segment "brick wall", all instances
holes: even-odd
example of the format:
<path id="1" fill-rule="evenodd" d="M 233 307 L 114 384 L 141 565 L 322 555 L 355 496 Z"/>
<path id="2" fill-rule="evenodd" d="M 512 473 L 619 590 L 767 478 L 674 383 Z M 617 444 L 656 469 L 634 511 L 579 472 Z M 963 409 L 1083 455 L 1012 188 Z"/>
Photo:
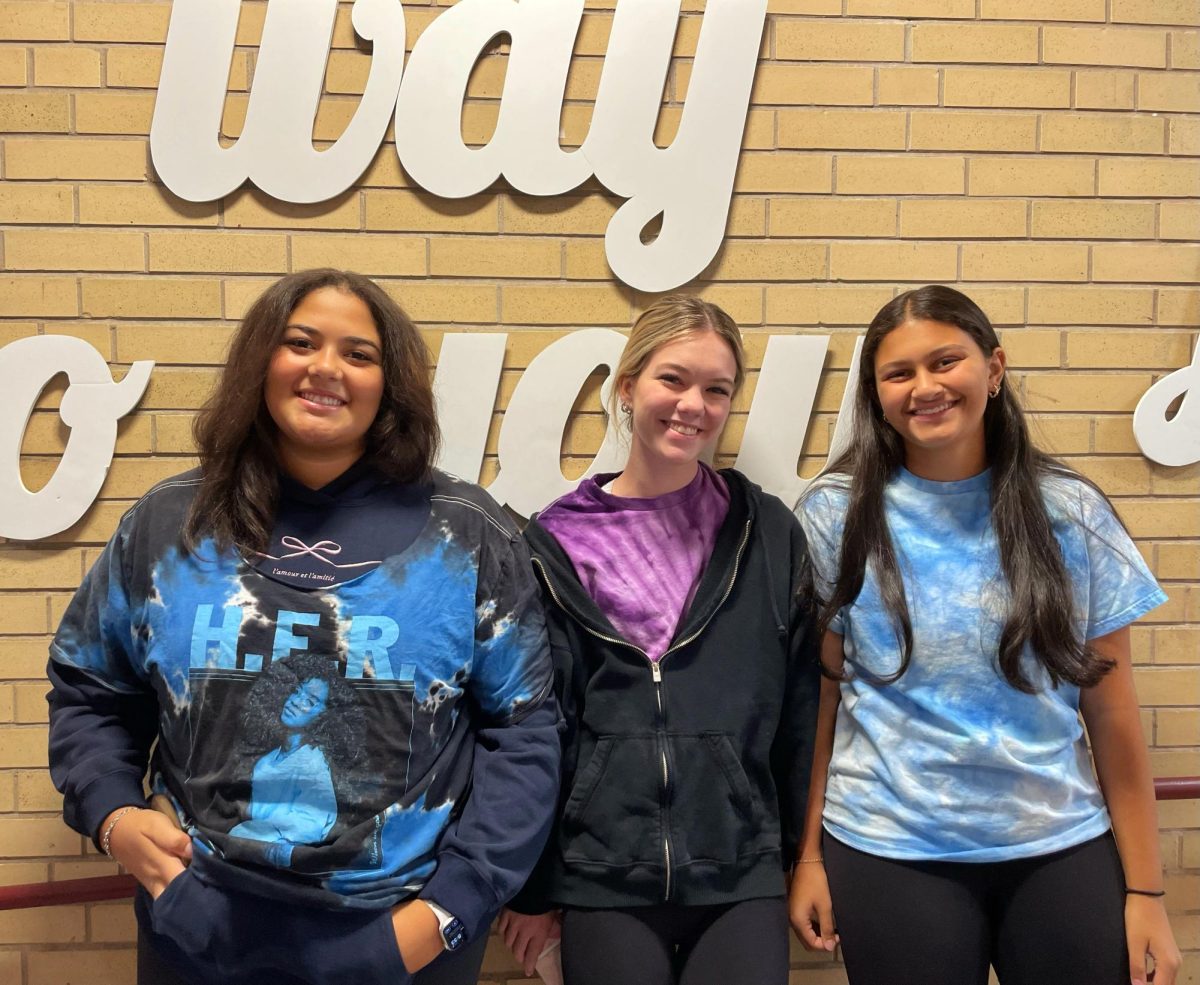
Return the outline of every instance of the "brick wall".
<path id="1" fill-rule="evenodd" d="M 1043 443 L 1110 491 L 1171 601 L 1133 630 L 1137 681 L 1156 774 L 1200 774 L 1200 467 L 1160 468 L 1140 456 L 1131 432 L 1130 411 L 1152 381 L 1188 362 L 1200 320 L 1200 2 L 1183 0 L 772 0 L 726 242 L 716 261 L 688 288 L 725 305 L 745 328 L 757 360 L 769 333 L 821 332 L 835 337 L 800 469 L 810 475 L 823 461 L 855 334 L 895 291 L 939 280 L 973 294 L 1001 327 L 1018 385 Z M 170 3 L 0 0 L 0 343 L 39 333 L 83 337 L 119 368 L 141 358 L 159 363 L 139 409 L 121 423 L 116 457 L 99 501 L 73 529 L 42 542 L 0 544 L 0 882 L 15 883 L 110 873 L 114 868 L 63 825 L 46 770 L 43 664 L 49 631 L 123 510 L 152 483 L 191 465 L 190 419 L 214 378 L 233 326 L 258 291 L 282 272 L 333 262 L 377 276 L 427 330 L 435 351 L 444 332 L 501 329 L 511 334 L 496 423 L 523 365 L 553 339 L 576 325 L 625 326 L 648 299 L 613 281 L 604 259 L 602 232 L 619 202 L 593 183 L 557 200 L 534 199 L 501 188 L 465 201 L 443 202 L 412 187 L 388 143 L 355 188 L 320 206 L 281 205 L 250 189 L 201 206 L 180 201 L 155 180 L 147 140 Z M 133 920 L 121 902 L 0 914 L 0 980 L 21 985 L 131 982 Z M 1164 804 L 1161 835 L 1176 930 L 1189 957 L 1183 981 L 1200 980 L 1200 803 Z M 583 141 L 611 20 L 612 1 L 588 3 L 562 121 L 565 145 Z M 365 81 L 370 56 L 356 47 L 343 3 L 315 138 L 328 142 L 342 131 Z M 55 411 L 62 387 L 49 386 L 26 434 L 21 472 L 32 487 L 48 479 L 67 434 Z M 224 132 L 238 135 L 266 4 L 246 2 L 231 77 Z M 463 122 L 466 139 L 483 143 L 494 125 L 505 68 L 502 47 L 479 62 Z M 677 126 L 704 3 L 687 0 L 658 137 L 667 143 Z M 567 434 L 565 470 L 579 473 L 599 445 L 602 428 L 593 384 Z M 809 960 L 795 949 L 796 981 L 817 985 L 845 980 L 836 963 Z M 410 45 L 441 11 L 428 3 L 405 3 Z M 518 974 L 494 941 L 484 977 L 501 982 Z M 735 453 L 755 374 L 721 447 Z M 483 478 L 495 473 L 493 432 Z"/>

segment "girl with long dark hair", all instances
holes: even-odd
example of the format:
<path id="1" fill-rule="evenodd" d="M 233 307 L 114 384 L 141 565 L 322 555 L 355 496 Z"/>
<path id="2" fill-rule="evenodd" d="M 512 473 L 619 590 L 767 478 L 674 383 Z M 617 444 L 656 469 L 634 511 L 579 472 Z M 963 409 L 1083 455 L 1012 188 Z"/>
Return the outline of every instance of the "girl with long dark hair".
<path id="1" fill-rule="evenodd" d="M 983 985 L 993 965 L 1002 984 L 1051 982 L 1090 985 L 1146 982 L 1149 954 L 1161 985 L 1173 983 L 1180 959 L 1165 913 L 1153 792 L 1131 669 L 1129 623 L 1166 600 L 1104 495 L 1093 484 L 1032 446 L 997 337 L 987 317 L 969 297 L 947 287 L 931 286 L 901 294 L 881 309 L 867 331 L 860 360 L 852 448 L 802 498 L 798 511 L 809 537 L 822 601 L 822 689 L 811 798 L 791 889 L 792 924 L 809 950 L 833 950 L 840 940 L 851 985 Z"/>
<path id="2" fill-rule="evenodd" d="M 590 477 L 531 521 L 525 532 L 543 588 L 560 696 L 567 721 L 563 791 L 557 826 L 538 872 L 500 924 L 519 961 L 530 971 L 548 939 L 560 933 L 566 985 L 727 985 L 738 982 L 780 985 L 789 977 L 785 871 L 790 867 L 806 797 L 818 684 L 811 610 L 804 592 L 808 556 L 800 526 L 784 505 L 733 469 L 714 470 L 702 461 L 712 452 L 745 377 L 741 335 L 728 313 L 699 298 L 673 295 L 656 301 L 637 319 L 615 373 L 610 412 L 628 427 L 631 451 L 622 473 Z"/>
<path id="3" fill-rule="evenodd" d="M 482 490 L 432 468 L 439 439 L 425 347 L 416 327 L 384 291 L 359 274 L 327 269 L 290 274 L 272 286 L 247 311 L 218 385 L 194 425 L 201 467 L 157 485 L 130 510 L 70 604 L 50 650 L 50 764 L 68 822 L 136 876 L 140 985 L 363 982 L 465 985 L 476 980 L 492 916 L 523 881 L 542 849 L 558 787 L 558 715 L 542 612 L 525 547 L 511 521 Z M 143 777 L 149 764 L 152 802 L 162 810 L 148 809 Z"/>

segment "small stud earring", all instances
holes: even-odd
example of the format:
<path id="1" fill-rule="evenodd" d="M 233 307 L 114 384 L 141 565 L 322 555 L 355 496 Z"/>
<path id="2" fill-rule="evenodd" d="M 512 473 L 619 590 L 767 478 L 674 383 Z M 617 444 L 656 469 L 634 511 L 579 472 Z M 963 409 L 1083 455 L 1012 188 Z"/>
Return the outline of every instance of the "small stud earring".
<path id="1" fill-rule="evenodd" d="M 630 415 L 632 411 L 631 405 L 627 403 L 623 402 L 620 405 L 620 409 L 622 413 L 626 415 Z"/>

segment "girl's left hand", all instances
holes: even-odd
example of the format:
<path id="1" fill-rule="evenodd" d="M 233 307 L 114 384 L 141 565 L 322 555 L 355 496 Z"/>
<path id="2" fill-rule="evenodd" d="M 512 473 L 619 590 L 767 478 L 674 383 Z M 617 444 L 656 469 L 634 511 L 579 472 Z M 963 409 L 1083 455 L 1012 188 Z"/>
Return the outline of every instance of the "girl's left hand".
<path id="1" fill-rule="evenodd" d="M 1162 898 L 1130 894 L 1126 896 L 1125 913 L 1125 925 L 1129 955 L 1130 978 L 1132 985 L 1144 985 L 1147 981 L 1147 954 L 1154 958 L 1153 985 L 1174 985 L 1181 963 L 1181 956 L 1171 930 Z"/>

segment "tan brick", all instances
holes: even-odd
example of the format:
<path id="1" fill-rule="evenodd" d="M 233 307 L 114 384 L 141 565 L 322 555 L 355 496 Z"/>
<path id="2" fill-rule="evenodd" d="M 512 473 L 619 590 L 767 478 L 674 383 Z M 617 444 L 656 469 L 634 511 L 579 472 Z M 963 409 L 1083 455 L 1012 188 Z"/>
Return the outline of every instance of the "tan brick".
<path id="1" fill-rule="evenodd" d="M 841 156 L 838 161 L 837 178 L 837 190 L 839 194 L 887 194 L 916 195 L 961 194 L 964 189 L 965 161 L 961 156 L 921 156 L 909 154 L 892 156 Z"/>
<path id="2" fill-rule="evenodd" d="M 1200 675 L 1193 670 L 1152 668 L 1143 667 L 1134 669 L 1134 677 L 1140 704 L 1144 706 L 1176 706 L 1200 703 Z"/>
<path id="3" fill-rule="evenodd" d="M 1200 166 L 1194 161 L 1146 161 L 1133 157 L 1099 161 L 1099 194 L 1116 198 L 1194 198 L 1200 196 Z"/>
<path id="4" fill-rule="evenodd" d="M 1160 665 L 1179 664 L 1193 664 L 1200 663 L 1200 626 L 1183 627 L 1157 628 L 1154 631 L 1154 643 L 1155 663 Z"/>
<path id="5" fill-rule="evenodd" d="M 954 244 L 883 242 L 879 243 L 834 243 L 831 247 L 831 278 L 838 280 L 863 281 L 903 281 L 943 282 L 955 280 L 957 275 L 957 248 Z"/>
<path id="6" fill-rule="evenodd" d="M 57 943 L 67 943 L 82 942 L 85 938 L 85 911 L 83 906 L 63 906 L 59 907 L 17 910 L 0 913 L 0 944 Z M 34 953 L 56 953 L 35 951 Z"/>
<path id="7" fill-rule="evenodd" d="M 0 92 L 0 132 L 13 133 L 66 133 L 70 127 L 70 97 L 64 93 L 20 92 Z"/>
<path id="8" fill-rule="evenodd" d="M 1106 200 L 1087 201 L 1053 200 L 1032 203 L 1032 234 L 1036 239 L 1151 239 L 1155 237 L 1155 205 L 1150 202 L 1125 202 Z"/>
<path id="9" fill-rule="evenodd" d="M 830 237 L 892 237 L 896 231 L 897 203 L 895 199 L 881 198 L 866 198 L 860 199 L 833 196 L 827 197 L 778 198 L 771 201 L 770 218 L 770 232 L 771 236 Z"/>
<path id="10" fill-rule="evenodd" d="M 110 134 L 149 135 L 155 97 L 155 93 L 104 91 L 80 93 L 75 96 L 75 127 L 77 132 L 85 134 Z"/>
<path id="11" fill-rule="evenodd" d="M 814 244 L 801 241 L 744 242 L 727 241 L 718 253 L 714 264 L 701 276 L 708 280 L 809 280 L 825 277 L 827 272 L 827 249 L 824 244 Z"/>
<path id="12" fill-rule="evenodd" d="M 957 112 L 940 110 L 911 113 L 911 148 L 915 150 L 963 150 L 1032 151 L 1036 149 L 1038 120 L 1037 115 Z"/>
<path id="13" fill-rule="evenodd" d="M 1025 330 L 1005 330 L 1000 337 L 1002 345 L 1008 357 L 1010 368 L 1058 368 L 1061 364 L 1061 340 L 1058 331 Z"/>
<path id="14" fill-rule="evenodd" d="M 147 142 L 143 140 L 91 139 L 71 137 L 63 139 L 8 139 L 4 141 L 5 177 L 12 179 L 55 179 L 144 180 L 149 172 Z"/>
<path id="15" fill-rule="evenodd" d="M 1200 156 L 1200 119 L 1188 115 L 1188 117 L 1173 117 L 1168 120 L 1169 143 L 1169 153 L 1181 156 Z"/>
<path id="16" fill-rule="evenodd" d="M 48 628 L 47 621 L 47 596 L 41 593 L 22 593 L 0 595 L 0 634 L 29 634 L 46 632 Z"/>
<path id="17" fill-rule="evenodd" d="M 1200 69 L 1200 31 L 1171 31 L 1170 36 L 1170 67 L 1180 69 Z"/>
<path id="18" fill-rule="evenodd" d="M 1200 234 L 1200 202 L 1164 202 L 1159 204 L 1159 238 L 1166 240 L 1183 240 L 1194 241 Z"/>
<path id="19" fill-rule="evenodd" d="M 161 365 L 182 364 L 223 365 L 234 328 L 221 325 L 188 325 L 133 323 L 116 326 L 116 360 L 123 363 L 149 359 Z"/>
<path id="20" fill-rule="evenodd" d="M 1200 110 L 1200 74 L 1173 71 L 1160 73 L 1143 72 L 1138 74 L 1138 94 L 1137 109 L 1142 110 L 1169 112 L 1194 113 Z"/>
<path id="21" fill-rule="evenodd" d="M 1164 122 L 1161 118 L 1105 113 L 1073 114 L 1048 114 L 1042 120 L 1041 147 L 1043 151 L 1060 152 L 1161 154 L 1165 144 Z"/>
<path id="22" fill-rule="evenodd" d="M 72 189 L 71 185 L 49 184 L 0 184 L 0 222 L 8 224 L 46 224 L 69 223 L 74 220 L 74 209 Z"/>
<path id="23" fill-rule="evenodd" d="M 1094 481 L 1111 496 L 1146 495 L 1150 493 L 1150 482 L 1149 465 L 1146 459 L 1140 456 L 1123 457 L 1106 456 L 1102 457 L 1073 457 L 1070 464 L 1084 475 Z"/>
<path id="24" fill-rule="evenodd" d="M 0 41 L 64 41 L 69 39 L 70 13 L 70 4 L 60 1 L 31 3 L 26 0 L 9 0 L 0 3 Z"/>
<path id="25" fill-rule="evenodd" d="M 499 230 L 499 207 L 495 196 L 487 195 L 455 200 L 441 199 L 423 192 L 409 191 L 366 191 L 364 195 L 366 228 L 413 231 L 448 232 L 493 232 Z"/>
<path id="26" fill-rule="evenodd" d="M 1194 537 L 1200 535 L 1200 513 L 1196 512 L 1194 498 L 1174 500 L 1159 497 L 1152 499 L 1124 500 L 1119 504 L 1121 513 L 1135 539 L 1163 537 Z M 1195 675 L 1199 683 L 1200 675 Z"/>
<path id="27" fill-rule="evenodd" d="M 90 912 L 91 940 L 98 943 L 134 943 L 137 937 L 137 925 L 132 906 L 127 901 L 109 904 L 92 906 Z M 118 982 L 122 985 L 135 979 L 128 976 L 116 979 L 114 985 Z M 131 956 L 136 953 L 131 951 Z"/>
<path id="28" fill-rule="evenodd" d="M 399 236 L 391 234 L 348 233 L 344 234 L 295 234 L 290 237 L 293 269 L 298 270 L 320 267 L 339 267 L 370 275 L 401 276 L 425 275 L 426 271 L 426 242 L 424 238 Z"/>
<path id="29" fill-rule="evenodd" d="M 445 282 L 418 281 L 388 281 L 380 284 L 419 323 L 464 324 L 491 323 L 498 319 L 498 291 L 497 287 Z"/>
<path id="30" fill-rule="evenodd" d="M 1106 0 L 1057 0 L 1052 5 L 1040 0 L 981 0 L 981 15 L 984 20 L 995 19 L 1065 21 L 1104 21 L 1106 17 Z"/>
<path id="31" fill-rule="evenodd" d="M 75 2 L 74 7 L 74 40 L 79 41 L 124 42 L 137 43 L 161 43 L 165 41 L 170 13 L 170 3 L 115 3 L 99 2 L 95 3 Z"/>
<path id="32" fill-rule="evenodd" d="M 1048 26 L 1043 29 L 1042 61 L 1047 64 L 1100 65 L 1149 67 L 1166 67 L 1166 32 L 1116 27 L 1066 27 Z"/>
<path id="33" fill-rule="evenodd" d="M 8 267 L 15 270 L 65 270 L 143 271 L 145 267 L 144 234 L 140 232 L 124 232 L 61 230 L 10 230 L 5 236 L 5 260 Z"/>
<path id="34" fill-rule="evenodd" d="M 980 24 L 918 24 L 911 29 L 912 62 L 961 63 L 985 63 L 1036 64 L 1039 60 L 1038 29 L 1036 25 Z"/>
<path id="35" fill-rule="evenodd" d="M 975 8 L 972 0 L 847 0 L 846 13 L 852 16 L 869 16 L 919 18 L 960 18 L 969 19 L 975 17 Z"/>
<path id="36" fill-rule="evenodd" d="M 559 196 L 544 198 L 513 193 L 501 198 L 502 230 L 507 233 L 530 234 L 580 234 L 603 235 L 619 201 L 595 193 L 584 196 Z"/>
<path id="37" fill-rule="evenodd" d="M 905 146 L 906 115 L 900 111 L 846 110 L 781 110 L 778 115 L 779 125 L 779 147 L 784 148 L 882 149 L 902 150 Z"/>
<path id="38" fill-rule="evenodd" d="M 969 194 L 984 196 L 1091 196 L 1095 189 L 1095 161 L 1088 159 L 1058 159 L 1043 157 L 976 157 L 970 161 Z"/>
<path id="39" fill-rule="evenodd" d="M 770 104 L 785 105 L 854 105 L 871 106 L 874 100 L 874 70 L 868 66 L 802 65 L 764 63 L 759 65 L 751 98 L 752 104 L 758 106 Z"/>
<path id="40" fill-rule="evenodd" d="M 336 198 L 313 204 L 297 204 L 278 201 L 253 188 L 248 188 L 225 199 L 223 207 L 225 226 L 232 228 L 303 229 L 358 229 L 361 225 L 361 197 L 357 189 L 353 187 Z"/>
<path id="41" fill-rule="evenodd" d="M 32 586 L 43 588 L 77 588 L 82 576 L 80 552 L 71 550 L 20 549 L 0 551 L 0 589 L 27 589 Z M 0 653 L 5 659 L 0 664 L 10 673 L 18 677 L 16 665 L 6 661 L 18 659 L 10 651 L 15 647 L 17 651 L 28 654 L 30 646 L 41 653 L 33 676 L 40 676 L 44 671 L 46 651 L 44 640 L 30 641 L 2 641 L 0 643 Z"/>
<path id="42" fill-rule="evenodd" d="M 79 47 L 35 48 L 34 55 L 34 84 L 38 86 L 79 88 L 86 87 L 99 87 L 101 83 L 101 67 L 99 50 Z"/>
<path id="43" fill-rule="evenodd" d="M 893 292 L 886 288 L 846 288 L 820 284 L 822 285 L 772 285 L 767 288 L 766 322 L 773 325 L 851 326 L 860 327 L 868 324 L 875 312 L 891 299 Z"/>
<path id="44" fill-rule="evenodd" d="M 624 326 L 630 319 L 630 303 L 623 291 L 614 284 L 597 287 L 504 285 L 501 289 L 501 320 L 508 324 L 554 324 L 566 327 L 576 325 L 607 325 Z"/>
<path id="45" fill-rule="evenodd" d="M 430 241 L 430 274 L 434 276 L 537 277 L 558 277 L 561 270 L 561 245 L 554 239 L 523 239 L 518 241 L 489 237 L 443 237 Z"/>
<path id="46" fill-rule="evenodd" d="M 1158 563 L 1155 571 L 1158 577 L 1166 579 L 1200 578 L 1200 543 L 1177 542 L 1160 544 L 1158 548 Z"/>
<path id="47" fill-rule="evenodd" d="M 1200 11 L 1192 0 L 1112 0 L 1111 18 L 1114 23 L 1123 22 L 1145 24 L 1200 25 Z"/>
<path id="48" fill-rule="evenodd" d="M 218 370 L 168 367 L 157 367 L 139 405 L 141 410 L 175 409 L 192 409 L 200 406 L 209 395 L 219 375 Z M 108 497 L 137 498 L 155 483 L 184 470 L 186 466 L 177 461 L 138 459 L 118 460 L 110 468 L 109 480 L 118 480 L 113 484 L 104 486 L 102 495 Z"/>
<path id="49" fill-rule="evenodd" d="M 15 702 L 15 721 L 19 724 L 42 724 L 48 721 L 48 706 L 46 700 L 46 694 L 47 688 L 44 682 L 37 683 L 21 684 L 15 685 L 13 690 Z"/>
<path id="50" fill-rule="evenodd" d="M 1063 70 L 1039 69 L 946 68 L 944 72 L 944 106 L 971 106 L 1025 108 L 1064 108 L 1070 105 L 1071 72 Z"/>
<path id="51" fill-rule="evenodd" d="M 0 316 L 68 316 L 78 314 L 79 309 L 76 283 L 74 277 L 49 277 L 28 275 L 12 277 L 0 276 Z"/>
<path id="52" fill-rule="evenodd" d="M 156 414 L 154 418 L 155 424 L 155 451 L 164 454 L 191 454 L 195 452 L 195 445 L 192 435 L 192 428 L 195 415 L 189 414 Z"/>
<path id="53" fill-rule="evenodd" d="M 1155 744 L 1159 746 L 1194 746 L 1200 738 L 1200 709 L 1157 709 L 1155 713 L 1156 727 Z"/>
<path id="54" fill-rule="evenodd" d="M 1026 208 L 1023 202 L 1013 200 L 937 199 L 931 200 L 907 199 L 900 202 L 900 235 L 905 238 L 941 238 L 959 240 L 967 238 L 1022 237 L 1026 235 Z"/>
<path id="55" fill-rule="evenodd" d="M 24 47 L 5 47 L 0 49 L 0 87 L 23 87 L 28 84 L 27 53 Z"/>
<path id="56" fill-rule="evenodd" d="M 84 225 L 192 226 L 216 226 L 220 217 L 220 202 L 194 203 L 180 199 L 164 187 L 147 183 L 137 184 L 84 184 L 79 187 L 79 207 L 80 223 Z"/>
<path id="57" fill-rule="evenodd" d="M 962 270 L 964 278 L 984 281 L 1001 280 L 1028 281 L 1082 281 L 1088 278 L 1088 247 L 1078 244 L 1056 244 L 1032 242 L 1014 243 L 967 243 L 963 245 Z"/>
<path id="58" fill-rule="evenodd" d="M 152 276 L 117 278 L 83 277 L 81 281 L 84 315 L 90 317 L 142 317 L 159 318 L 182 317 L 219 317 L 221 313 L 221 283 L 212 279 L 187 279 Z"/>
<path id="59" fill-rule="evenodd" d="M 827 21 L 805 20 L 801 21 L 785 20 L 775 23 L 775 57 L 785 60 L 816 61 L 822 60 L 868 62 L 904 61 L 905 29 L 903 24 L 886 22 L 858 22 L 847 20 L 832 19 Z"/>
<path id="60" fill-rule="evenodd" d="M 287 270 L 287 238 L 283 235 L 215 231 L 209 232 L 149 232 L 149 264 L 152 271 L 252 273 L 281 273 Z"/>
<path id="61" fill-rule="evenodd" d="M 768 14 L 840 14 L 842 10 L 841 0 L 768 0 Z"/>
<path id="62" fill-rule="evenodd" d="M 826 193 L 832 191 L 833 157 L 829 154 L 806 154 L 791 152 L 770 153 L 746 153 L 741 156 L 735 181 L 735 193 Z"/>
<path id="63" fill-rule="evenodd" d="M 47 770 L 38 769 L 16 771 L 17 789 L 17 806 L 21 812 L 50 812 L 57 814 L 62 810 L 63 797 L 54 787 Z M 44 693 L 46 689 L 44 682 L 37 685 Z"/>
<path id="64" fill-rule="evenodd" d="M 1107 70 L 1077 71 L 1075 75 L 1075 106 L 1080 109 L 1108 110 L 1121 109 L 1133 110 L 1135 103 L 1135 85 L 1136 73 L 1129 71 Z"/>
<path id="65" fill-rule="evenodd" d="M 1113 411 L 1131 412 L 1152 380 L 1149 374 L 1089 374 L 1075 372 L 1071 373 L 1030 373 L 1025 380 L 1024 405 L 1032 411 L 1088 411 L 1092 412 Z"/>
<path id="66" fill-rule="evenodd" d="M 1110 288 L 1089 286 L 1084 288 L 1031 286 L 1029 290 L 1029 323 L 1044 325 L 1148 325 L 1153 321 L 1154 295 L 1153 290 L 1132 288 Z"/>
<path id="67" fill-rule="evenodd" d="M 19 767 L 45 767 L 47 763 L 47 730 L 41 726 L 0 726 L 0 767 L 6 768 Z M 5 855 L 16 856 L 52 854 L 56 852 L 43 850 L 28 850 L 26 842 L 19 839 L 23 828 L 10 828 L 12 840 L 5 833 L 6 822 L 0 817 L 0 844 L 4 845 Z M 38 834 L 29 834 L 28 838 L 39 842 L 50 839 L 51 823 L 42 823 L 40 827 L 29 827 L 29 831 Z"/>
<path id="68" fill-rule="evenodd" d="M 882 106 L 891 105 L 937 105 L 939 97 L 940 72 L 936 69 L 911 67 L 881 67 L 878 71 L 878 104 Z"/>
<path id="69" fill-rule="evenodd" d="M 1146 244 L 1129 246 L 1112 244 L 1097 244 L 1093 249 L 1093 280 L 1098 281 L 1195 283 L 1200 277 L 1200 246 L 1175 244 Z"/>
<path id="70" fill-rule="evenodd" d="M 1102 331 L 1073 331 L 1067 334 L 1068 365 L 1075 367 L 1114 368 L 1141 368 L 1162 369 L 1185 365 L 1191 356 L 1191 339 L 1187 334 L 1175 332 L 1156 332 L 1146 329 L 1135 332 L 1115 332 L 1109 329 Z"/>

